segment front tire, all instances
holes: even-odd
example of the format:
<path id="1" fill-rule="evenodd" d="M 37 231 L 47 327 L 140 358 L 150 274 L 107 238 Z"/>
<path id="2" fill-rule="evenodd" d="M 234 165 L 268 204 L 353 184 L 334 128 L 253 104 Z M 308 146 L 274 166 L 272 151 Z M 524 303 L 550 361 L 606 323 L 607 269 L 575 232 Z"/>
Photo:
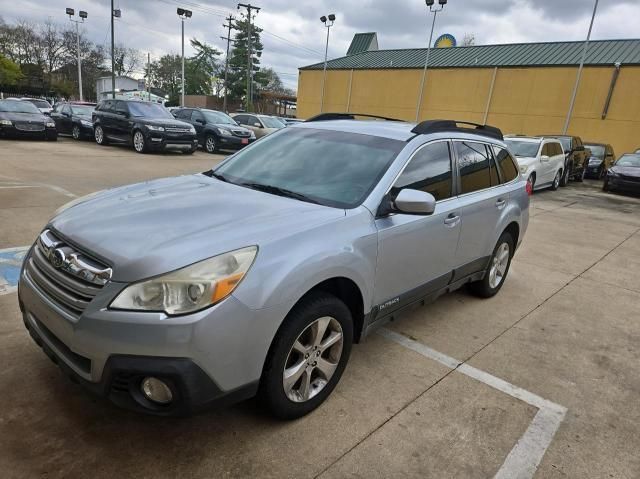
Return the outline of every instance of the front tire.
<path id="1" fill-rule="evenodd" d="M 140 130 L 136 130 L 133 135 L 133 143 L 134 149 L 137 153 L 144 154 L 147 150 L 146 140 L 145 140 L 144 135 Z"/>
<path id="2" fill-rule="evenodd" d="M 205 139 L 205 145 L 204 143 L 205 151 L 208 153 L 213 154 L 217 152 L 218 151 L 218 147 L 215 136 L 211 135 L 207 135 Z"/>
<path id="3" fill-rule="evenodd" d="M 334 296 L 323 292 L 315 292 L 302 299 L 287 316 L 272 343 L 263 372 L 260 384 L 259 399 L 271 414 L 282 419 L 294 419 L 305 415 L 312 411 L 325 401 L 337 384 L 348 362 L 353 338 L 353 321 L 349 310 L 344 303 Z"/>
<path id="4" fill-rule="evenodd" d="M 562 187 L 566 187 L 568 184 L 571 172 L 573 167 L 572 163 L 567 163 L 564 173 L 561 180 L 560 185 Z"/>
<path id="5" fill-rule="evenodd" d="M 550 188 L 552 191 L 556 191 L 558 189 L 561 179 L 561 172 L 562 171 L 558 170 L 555 176 L 552 184 Z"/>
<path id="6" fill-rule="evenodd" d="M 107 145 L 108 141 L 103 129 L 100 125 L 95 126 L 94 134 L 94 138 L 97 144 L 102 145 Z"/>
<path id="7" fill-rule="evenodd" d="M 486 274 L 482 280 L 470 283 L 469 287 L 472 293 L 483 298 L 489 298 L 495 295 L 499 292 L 505 281 L 509 271 L 511 261 L 514 251 L 514 240 L 509 232 L 504 232 L 499 239 L 492 254 Z"/>
<path id="8" fill-rule="evenodd" d="M 79 140 L 81 135 L 80 129 L 78 125 L 74 125 L 72 129 L 72 136 L 74 140 Z"/>
<path id="9" fill-rule="evenodd" d="M 532 195 L 533 194 L 535 186 L 536 178 L 535 174 L 533 173 L 528 177 L 527 181 L 530 185 Z"/>

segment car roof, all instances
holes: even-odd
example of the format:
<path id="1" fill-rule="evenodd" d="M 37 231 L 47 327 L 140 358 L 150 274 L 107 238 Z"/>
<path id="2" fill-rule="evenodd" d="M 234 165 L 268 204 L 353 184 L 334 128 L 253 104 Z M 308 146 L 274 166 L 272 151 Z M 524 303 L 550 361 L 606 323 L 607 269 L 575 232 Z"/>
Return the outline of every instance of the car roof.
<path id="1" fill-rule="evenodd" d="M 295 125 L 295 128 L 307 128 L 340 131 L 381 137 L 398 140 L 406 141 L 416 135 L 410 131 L 415 127 L 415 123 L 396 121 L 368 120 L 328 120 L 326 121 L 302 122 Z"/>

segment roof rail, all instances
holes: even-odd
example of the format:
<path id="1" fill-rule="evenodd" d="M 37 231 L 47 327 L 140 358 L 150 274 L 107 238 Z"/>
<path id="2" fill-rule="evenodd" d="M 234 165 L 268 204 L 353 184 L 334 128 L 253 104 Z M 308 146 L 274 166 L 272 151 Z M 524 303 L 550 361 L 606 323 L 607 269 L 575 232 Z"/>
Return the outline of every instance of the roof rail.
<path id="1" fill-rule="evenodd" d="M 470 122 L 453 120 L 428 120 L 420 123 L 414 127 L 411 131 L 417 135 L 441 132 L 451 132 L 472 133 L 482 135 L 501 140 L 505 139 L 504 138 L 501 130 L 495 127 L 484 124 L 479 124 Z M 470 128 L 458 126 L 458 124 L 474 126 L 474 128 Z"/>
<path id="2" fill-rule="evenodd" d="M 389 121 L 393 121 L 400 122 L 404 120 L 374 115 L 355 113 L 321 113 L 306 120 L 306 122 L 326 121 L 335 120 L 355 120 L 355 117 L 364 117 L 377 119 Z"/>

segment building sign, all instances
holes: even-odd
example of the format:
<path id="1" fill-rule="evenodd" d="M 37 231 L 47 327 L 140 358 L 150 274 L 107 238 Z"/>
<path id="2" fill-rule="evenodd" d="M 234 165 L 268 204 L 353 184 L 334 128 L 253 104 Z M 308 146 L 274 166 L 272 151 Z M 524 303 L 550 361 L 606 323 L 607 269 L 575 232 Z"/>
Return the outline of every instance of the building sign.
<path id="1" fill-rule="evenodd" d="M 448 48 L 457 46 L 457 42 L 454 36 L 450 34 L 446 33 L 437 38 L 434 44 L 434 48 Z"/>

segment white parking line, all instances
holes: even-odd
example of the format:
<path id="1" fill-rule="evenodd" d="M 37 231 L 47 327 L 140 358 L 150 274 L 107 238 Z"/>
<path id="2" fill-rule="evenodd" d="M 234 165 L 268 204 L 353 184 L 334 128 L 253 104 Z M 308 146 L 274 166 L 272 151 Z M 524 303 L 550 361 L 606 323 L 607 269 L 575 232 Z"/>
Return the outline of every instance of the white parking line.
<path id="1" fill-rule="evenodd" d="M 378 331 L 380 335 L 439 363 L 511 396 L 539 409 L 531 423 L 523 435 L 512 449 L 494 477 L 496 479 L 529 479 L 533 477 L 546 451 L 565 416 L 567 409 L 563 406 L 552 402 L 490 374 L 430 348 L 401 334 L 383 328 Z"/>

